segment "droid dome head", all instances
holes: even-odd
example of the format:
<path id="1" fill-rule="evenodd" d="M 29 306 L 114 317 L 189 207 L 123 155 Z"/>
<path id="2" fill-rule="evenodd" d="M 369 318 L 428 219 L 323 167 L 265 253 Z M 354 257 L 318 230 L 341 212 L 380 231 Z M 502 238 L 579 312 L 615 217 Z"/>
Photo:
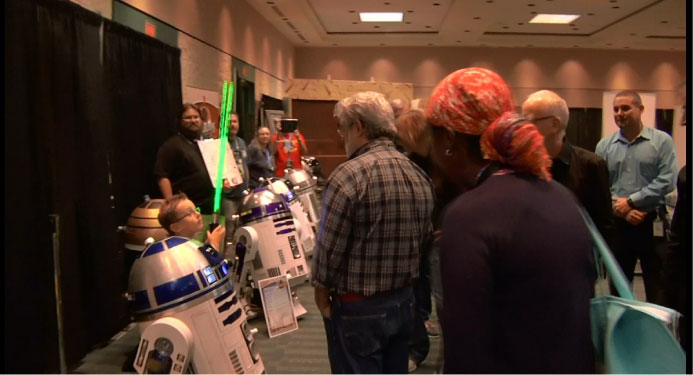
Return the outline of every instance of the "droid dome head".
<path id="1" fill-rule="evenodd" d="M 245 224 L 264 219 L 272 216 L 290 214 L 290 210 L 288 204 L 282 196 L 273 192 L 269 189 L 265 187 L 255 189 L 251 194 L 244 197 L 240 212 L 240 220 L 242 224 Z"/>
<path id="2" fill-rule="evenodd" d="M 295 190 L 300 193 L 313 187 L 317 184 L 312 177 L 307 171 L 300 169 L 292 169 L 287 172 L 284 177 L 291 184 Z"/>
<path id="3" fill-rule="evenodd" d="M 131 312 L 135 320 L 150 320 L 171 315 L 190 308 L 211 298 L 215 298 L 233 288 L 229 275 L 229 268 L 225 260 L 209 246 L 201 247 L 198 242 L 181 237 L 174 236 L 154 243 L 145 248 L 141 255 L 134 263 L 130 272 L 128 292 Z"/>

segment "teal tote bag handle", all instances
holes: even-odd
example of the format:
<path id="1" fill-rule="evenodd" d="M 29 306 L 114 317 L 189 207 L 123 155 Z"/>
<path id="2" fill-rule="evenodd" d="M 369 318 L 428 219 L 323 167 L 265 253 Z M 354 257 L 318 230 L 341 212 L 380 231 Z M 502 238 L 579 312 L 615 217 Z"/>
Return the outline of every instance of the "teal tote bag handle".
<path id="1" fill-rule="evenodd" d="M 585 210 L 584 207 L 580 206 L 580 211 L 594 241 L 594 244 L 601 258 L 608 273 L 611 277 L 611 281 L 621 297 L 630 300 L 636 300 L 631 290 L 630 284 L 627 280 L 622 270 L 611 252 L 608 248 L 602 236 L 597 229 L 590 216 Z M 599 263 L 595 258 L 595 266 Z"/>

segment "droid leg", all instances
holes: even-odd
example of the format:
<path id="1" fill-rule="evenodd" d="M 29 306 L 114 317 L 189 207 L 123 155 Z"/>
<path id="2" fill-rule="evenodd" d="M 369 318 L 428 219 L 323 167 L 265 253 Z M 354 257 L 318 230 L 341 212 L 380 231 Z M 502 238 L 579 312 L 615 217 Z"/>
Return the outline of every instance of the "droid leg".
<path id="1" fill-rule="evenodd" d="M 193 349 L 193 334 L 185 323 L 175 318 L 167 317 L 157 320 L 145 329 L 141 336 L 140 342 L 134 364 L 135 370 L 139 373 L 163 373 L 180 374 L 188 367 Z"/>

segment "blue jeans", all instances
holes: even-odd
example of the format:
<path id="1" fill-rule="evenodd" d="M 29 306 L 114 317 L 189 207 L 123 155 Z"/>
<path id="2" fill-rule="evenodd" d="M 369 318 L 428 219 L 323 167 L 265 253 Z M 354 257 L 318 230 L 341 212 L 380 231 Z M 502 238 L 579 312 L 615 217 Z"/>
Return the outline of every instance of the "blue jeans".
<path id="1" fill-rule="evenodd" d="M 408 369 L 408 343 L 413 322 L 414 297 L 411 286 L 392 291 L 380 293 L 357 302 L 343 302 L 333 297 L 331 319 L 324 319 L 328 345 L 328 353 L 332 373 L 393 373 L 406 374 Z"/>

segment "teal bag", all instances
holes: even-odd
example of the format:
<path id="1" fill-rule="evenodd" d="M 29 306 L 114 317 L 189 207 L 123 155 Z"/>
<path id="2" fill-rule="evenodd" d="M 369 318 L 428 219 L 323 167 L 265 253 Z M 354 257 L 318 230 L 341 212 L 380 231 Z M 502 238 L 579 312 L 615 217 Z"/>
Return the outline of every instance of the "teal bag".
<path id="1" fill-rule="evenodd" d="M 591 317 L 592 339 L 597 362 L 603 366 L 602 370 L 606 373 L 686 373 L 686 356 L 676 338 L 680 314 L 674 310 L 654 304 L 636 300 L 622 271 L 588 214 L 581 208 L 583 217 L 594 240 L 595 248 L 595 264 L 599 265 L 602 261 L 620 297 L 605 295 L 594 297 L 591 301 Z M 598 266 L 598 273 L 602 273 L 601 267 Z"/>

